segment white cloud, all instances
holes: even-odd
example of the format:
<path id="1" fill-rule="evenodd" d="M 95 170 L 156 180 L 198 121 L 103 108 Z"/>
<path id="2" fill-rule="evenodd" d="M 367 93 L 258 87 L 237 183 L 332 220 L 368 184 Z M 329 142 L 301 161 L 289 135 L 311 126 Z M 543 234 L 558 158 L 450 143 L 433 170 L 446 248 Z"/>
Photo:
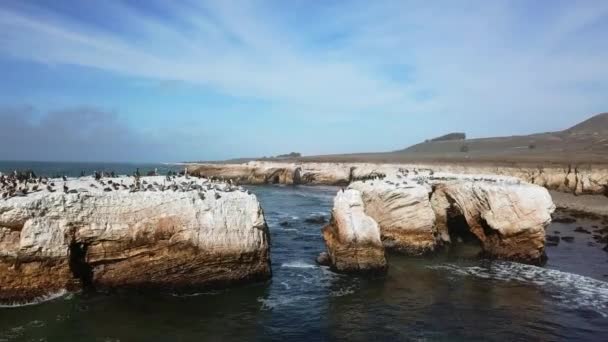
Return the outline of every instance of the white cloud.
<path id="1" fill-rule="evenodd" d="M 557 125 L 563 125 L 574 115 L 585 116 L 608 105 L 605 93 L 579 90 L 576 86 L 590 84 L 605 88 L 608 75 L 608 46 L 600 34 L 581 33 L 605 19 L 608 13 L 608 2 L 568 2 L 552 5 L 545 11 L 536 3 L 536 12 L 515 7 L 518 3 L 498 1 L 450 2 L 340 2 L 323 8 L 319 3 L 300 7 L 307 19 L 292 25 L 285 18 L 295 14 L 278 12 L 270 2 L 214 1 L 203 5 L 196 3 L 161 3 L 170 20 L 143 13 L 132 7 L 115 2 L 95 2 L 95 10 L 128 27 L 128 34 L 112 32 L 48 11 L 22 6 L 0 9 L 0 49 L 2 53 L 46 63 L 76 64 L 144 78 L 181 81 L 202 85 L 232 96 L 257 98 L 269 101 L 287 112 L 325 117 L 332 116 L 428 113 L 430 121 L 427 125 L 449 126 L 455 123 L 468 124 L 487 116 L 540 123 L 553 115 Z M 391 76 L 394 68 L 403 67 L 410 73 L 403 81 Z M 483 135 L 487 127 L 472 128 L 474 135 Z M 419 94 L 431 94 L 430 98 L 419 100 Z M 503 133 L 499 127 L 491 131 Z"/>

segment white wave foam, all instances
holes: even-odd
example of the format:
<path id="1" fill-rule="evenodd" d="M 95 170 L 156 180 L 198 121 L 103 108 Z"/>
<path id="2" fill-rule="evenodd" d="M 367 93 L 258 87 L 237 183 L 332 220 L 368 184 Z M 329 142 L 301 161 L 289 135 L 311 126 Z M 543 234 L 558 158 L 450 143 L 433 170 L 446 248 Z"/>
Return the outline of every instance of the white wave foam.
<path id="1" fill-rule="evenodd" d="M 260 298 L 256 299 L 261 303 L 261 309 L 265 311 L 270 311 L 282 306 L 290 305 L 298 302 L 311 300 L 313 298 L 306 296 L 278 296 L 273 298 Z"/>
<path id="2" fill-rule="evenodd" d="M 549 295 L 560 304 L 569 308 L 588 309 L 596 312 L 604 317 L 608 317 L 608 283 L 591 278 L 566 272 L 529 265 L 507 262 L 493 262 L 487 267 L 476 266 L 466 267 L 449 264 L 428 267 L 432 269 L 446 270 L 454 274 L 465 276 L 473 276 L 485 279 L 490 279 L 504 281 L 515 281 L 537 285 L 548 291 Z"/>
<path id="3" fill-rule="evenodd" d="M 63 289 L 60 291 L 43 295 L 35 298 L 29 301 L 25 301 L 6 303 L 0 304 L 0 308 L 17 308 L 21 307 L 37 305 L 60 298 L 68 294 L 67 290 Z"/>
<path id="4" fill-rule="evenodd" d="M 319 266 L 299 260 L 298 260 L 296 261 L 295 261 L 284 263 L 280 266 L 282 267 L 289 268 L 303 268 L 307 269 L 318 268 Z"/>
<path id="5" fill-rule="evenodd" d="M 346 288 L 342 288 L 338 290 L 330 292 L 330 296 L 335 297 L 341 297 L 355 293 L 355 289 L 352 287 L 348 287 Z"/>

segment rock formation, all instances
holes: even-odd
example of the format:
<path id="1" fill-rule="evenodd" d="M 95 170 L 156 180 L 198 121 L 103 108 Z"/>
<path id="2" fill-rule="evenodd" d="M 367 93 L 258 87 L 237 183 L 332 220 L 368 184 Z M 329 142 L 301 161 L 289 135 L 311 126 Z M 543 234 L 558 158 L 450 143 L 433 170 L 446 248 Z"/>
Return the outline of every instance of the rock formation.
<path id="1" fill-rule="evenodd" d="M 462 224 L 466 227 L 455 228 L 466 228 L 478 238 L 485 255 L 490 257 L 536 264 L 542 264 L 545 259 L 544 249 L 545 245 L 545 228 L 551 223 L 551 214 L 556 210 L 550 195 L 546 189 L 532 184 L 506 181 L 498 179 L 494 181 L 478 181 L 465 179 L 435 182 L 432 195 L 430 200 L 436 215 L 436 223 L 437 231 L 442 241 L 448 242 L 451 222 L 459 217 L 463 218 Z"/>
<path id="2" fill-rule="evenodd" d="M 358 190 L 361 194 L 365 207 L 366 214 L 373 218 L 381 228 L 381 237 L 385 247 L 416 255 L 432 251 L 436 248 L 437 243 L 435 227 L 435 214 L 429 200 L 430 186 L 425 186 L 412 182 L 407 185 L 389 181 L 378 180 L 363 182 L 359 181 L 351 184 L 348 188 Z"/>
<path id="3" fill-rule="evenodd" d="M 325 240 L 332 268 L 340 272 L 376 272 L 385 270 L 387 266 L 384 249 L 380 236 L 380 230 L 375 220 L 365 214 L 363 201 L 359 191 L 351 189 L 338 193 L 334 200 L 331 223 L 323 229 L 323 236 Z"/>
<path id="4" fill-rule="evenodd" d="M 204 176 L 238 180 L 243 183 L 256 184 L 270 184 L 274 183 L 289 184 L 336 185 L 348 184 L 355 180 L 369 179 L 379 175 L 395 175 L 400 170 L 407 170 L 412 173 L 431 171 L 465 175 L 470 174 L 477 174 L 498 175 L 516 177 L 527 182 L 545 187 L 546 189 L 579 194 L 593 194 L 608 195 L 608 169 L 604 167 L 582 166 L 571 165 L 562 167 L 510 166 L 503 166 L 455 164 L 383 164 L 361 163 L 312 163 L 250 162 L 243 164 L 194 164 L 187 166 L 190 173 Z"/>
<path id="5" fill-rule="evenodd" d="M 475 175 L 432 174 L 421 172 L 414 174 L 402 170 L 394 177 L 353 182 L 344 193 L 339 193 L 334 202 L 332 223 L 324 232 L 329 254 L 336 253 L 335 233 L 331 235 L 327 232 L 335 231 L 337 226 L 355 237 L 358 229 L 363 226 L 367 236 L 374 224 L 378 225 L 383 247 L 415 255 L 432 251 L 444 244 L 452 243 L 452 235 L 473 234 L 479 242 L 484 255 L 490 257 L 539 264 L 544 262 L 545 228 L 551 221 L 551 215 L 555 208 L 547 189 L 523 182 L 516 178 Z M 339 269 L 349 269 L 344 263 L 358 264 L 350 258 L 342 258 Z M 378 245 L 369 248 L 375 255 L 379 255 Z M 332 257 L 331 261 L 335 266 L 336 258 Z M 343 237 L 342 241 L 351 241 Z M 357 253 L 362 253 L 358 247 Z"/>
<path id="6" fill-rule="evenodd" d="M 24 301 L 52 293 L 89 287 L 99 289 L 124 288 L 150 288 L 186 290 L 270 277 L 269 250 L 269 235 L 262 210 L 255 196 L 241 189 L 225 184 L 187 177 L 156 177 L 125 177 L 96 180 L 90 177 L 69 180 L 53 179 L 47 181 L 48 186 L 0 201 L 0 301 Z"/>

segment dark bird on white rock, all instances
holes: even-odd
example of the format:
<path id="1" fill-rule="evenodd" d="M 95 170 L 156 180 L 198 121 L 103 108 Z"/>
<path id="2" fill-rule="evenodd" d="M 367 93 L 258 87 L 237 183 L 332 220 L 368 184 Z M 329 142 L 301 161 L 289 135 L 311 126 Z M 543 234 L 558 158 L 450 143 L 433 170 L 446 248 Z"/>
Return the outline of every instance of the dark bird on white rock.
<path id="1" fill-rule="evenodd" d="M 66 194 L 67 193 L 69 189 L 67 185 L 64 184 L 63 186 L 63 190 Z"/>
<path id="2" fill-rule="evenodd" d="M 64 175 L 63 174 L 62 178 L 64 182 L 67 181 L 67 177 Z"/>

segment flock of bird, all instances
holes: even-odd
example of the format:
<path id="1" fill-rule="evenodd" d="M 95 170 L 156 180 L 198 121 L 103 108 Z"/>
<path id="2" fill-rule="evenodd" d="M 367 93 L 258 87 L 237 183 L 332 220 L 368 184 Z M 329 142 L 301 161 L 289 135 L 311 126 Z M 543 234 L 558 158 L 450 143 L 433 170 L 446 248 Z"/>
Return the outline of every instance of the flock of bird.
<path id="1" fill-rule="evenodd" d="M 0 174 L 0 197 L 7 200 L 13 197 L 23 197 L 33 193 L 46 191 L 50 193 L 59 192 L 67 194 L 76 194 L 82 192 L 98 191 L 109 192 L 115 191 L 142 192 L 162 192 L 166 191 L 181 192 L 198 191 L 200 198 L 204 200 L 208 191 L 212 191 L 215 199 L 222 198 L 220 193 L 237 191 L 251 193 L 231 180 L 225 181 L 221 179 L 212 178 L 208 179 L 204 177 L 196 178 L 189 176 L 186 170 L 180 173 L 170 172 L 163 177 L 158 175 L 157 170 L 146 175 L 156 177 L 142 177 L 138 168 L 132 175 L 117 177 L 114 172 L 108 173 L 95 171 L 91 177 L 87 177 L 83 172 L 79 178 L 69 179 L 65 176 L 58 178 L 36 177 L 35 173 L 30 171 L 24 172 L 15 171 L 9 175 Z"/>

